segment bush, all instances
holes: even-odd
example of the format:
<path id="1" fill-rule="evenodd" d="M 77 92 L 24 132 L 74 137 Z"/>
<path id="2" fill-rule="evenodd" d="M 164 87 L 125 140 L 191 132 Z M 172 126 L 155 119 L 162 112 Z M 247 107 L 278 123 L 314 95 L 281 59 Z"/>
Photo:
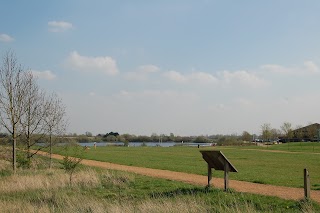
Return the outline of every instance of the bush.
<path id="1" fill-rule="evenodd" d="M 125 147 L 128 147 L 129 145 L 129 141 L 125 140 L 124 139 L 124 143 L 123 141 Z"/>
<path id="2" fill-rule="evenodd" d="M 239 140 L 235 137 L 231 136 L 227 137 L 225 136 L 220 138 L 219 138 L 217 142 L 217 145 L 222 146 L 227 146 L 242 145 L 244 144 L 244 142 Z"/>
<path id="3" fill-rule="evenodd" d="M 83 158 L 83 148 L 79 146 L 70 146 L 70 145 L 65 147 L 65 158 L 64 156 L 62 163 L 61 161 L 62 169 L 64 169 L 69 175 L 70 186 L 72 183 L 72 176 L 78 165 L 79 165 Z"/>
<path id="4" fill-rule="evenodd" d="M 16 161 L 17 161 L 18 168 L 24 168 L 22 169 L 30 168 L 30 160 L 27 158 L 26 153 L 22 152 L 17 152 L 17 157 Z"/>
<path id="5" fill-rule="evenodd" d="M 3 169 L 1 170 L 0 171 L 0 177 L 4 177 L 12 175 L 13 171 L 12 173 L 12 170 L 8 169 Z"/>

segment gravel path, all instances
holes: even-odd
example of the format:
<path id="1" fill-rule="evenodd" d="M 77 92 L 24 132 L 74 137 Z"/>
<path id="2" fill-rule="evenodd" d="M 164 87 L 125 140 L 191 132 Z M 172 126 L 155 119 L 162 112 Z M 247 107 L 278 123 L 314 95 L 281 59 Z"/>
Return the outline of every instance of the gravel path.
<path id="1" fill-rule="evenodd" d="M 154 177 L 173 180 L 184 182 L 196 185 L 207 186 L 207 176 L 177 172 L 167 170 L 163 170 L 147 168 L 131 166 L 122 165 L 106 162 L 97 161 L 84 159 L 81 163 L 84 165 L 93 166 L 102 168 L 132 172 L 138 174 Z M 279 186 L 260 184 L 234 180 L 229 180 L 229 187 L 239 192 L 245 192 L 255 194 L 259 194 L 263 195 L 274 196 L 285 199 L 299 200 L 303 199 L 304 195 L 304 188 L 295 188 Z M 224 188 L 224 180 L 221 178 L 217 178 L 213 177 L 212 182 L 213 186 L 219 188 Z M 311 190 L 311 198 L 316 202 L 320 203 L 320 191 L 315 190 Z M 51 156 L 56 159 L 63 159 L 63 156 L 55 154 Z M 48 153 L 39 151 L 38 154 L 47 156 Z"/>

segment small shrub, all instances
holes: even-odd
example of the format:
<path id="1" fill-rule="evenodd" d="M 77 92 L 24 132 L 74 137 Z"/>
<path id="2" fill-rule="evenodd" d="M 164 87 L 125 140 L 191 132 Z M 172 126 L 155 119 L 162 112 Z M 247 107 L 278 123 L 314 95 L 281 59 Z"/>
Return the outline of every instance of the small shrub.
<path id="1" fill-rule="evenodd" d="M 1 170 L 0 171 L 0 177 L 4 177 L 12 175 L 12 170 L 7 169 L 3 169 Z"/>
<path id="2" fill-rule="evenodd" d="M 22 169 L 30 168 L 30 160 L 28 160 L 25 153 L 19 152 L 17 154 L 17 164 L 19 168 L 24 168 Z"/>
<path id="3" fill-rule="evenodd" d="M 70 185 L 72 184 L 72 176 L 75 170 L 78 165 L 82 160 L 83 159 L 67 156 L 66 155 L 63 159 L 62 163 L 61 161 L 62 167 L 69 175 Z"/>
<path id="4" fill-rule="evenodd" d="M 124 147 L 128 147 L 129 145 L 129 141 L 125 140 L 124 143 Z"/>
<path id="5" fill-rule="evenodd" d="M 69 174 L 70 186 L 72 183 L 72 176 L 77 167 L 80 163 L 82 161 L 83 157 L 82 157 L 84 152 L 82 147 L 76 146 L 66 146 L 65 149 L 66 152 L 65 157 L 64 156 L 62 163 L 61 161 L 62 169 L 63 169 Z"/>

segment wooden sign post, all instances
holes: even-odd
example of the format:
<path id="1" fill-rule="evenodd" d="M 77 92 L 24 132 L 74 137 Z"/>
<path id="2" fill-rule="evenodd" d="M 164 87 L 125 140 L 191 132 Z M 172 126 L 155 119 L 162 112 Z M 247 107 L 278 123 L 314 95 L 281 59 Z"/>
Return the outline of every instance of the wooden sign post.
<path id="1" fill-rule="evenodd" d="M 229 169 L 229 164 L 226 162 L 225 161 L 224 168 L 224 190 L 226 191 L 229 187 L 229 173 L 228 175 Z"/>
<path id="2" fill-rule="evenodd" d="M 238 172 L 237 170 L 224 155 L 221 151 L 207 151 L 201 150 L 203 151 L 200 151 L 204 160 L 207 162 L 208 166 L 208 183 L 207 187 L 210 187 L 212 179 L 212 168 L 216 170 L 220 170 L 224 171 L 224 190 L 226 191 L 229 187 L 229 172 Z"/>
<path id="3" fill-rule="evenodd" d="M 212 170 L 210 166 L 209 165 L 208 163 L 208 187 L 210 187 L 212 178 Z"/>

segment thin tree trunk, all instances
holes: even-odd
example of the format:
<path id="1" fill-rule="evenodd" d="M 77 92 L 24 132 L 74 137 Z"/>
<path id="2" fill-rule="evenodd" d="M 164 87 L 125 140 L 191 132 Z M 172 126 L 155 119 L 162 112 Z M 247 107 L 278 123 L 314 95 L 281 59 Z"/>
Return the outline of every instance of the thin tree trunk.
<path id="1" fill-rule="evenodd" d="M 50 157 L 48 158 L 50 158 L 49 165 L 50 170 L 52 167 L 52 135 L 50 134 L 49 142 L 50 144 L 50 154 L 49 152 Z"/>
<path id="2" fill-rule="evenodd" d="M 12 153 L 13 171 L 15 175 L 16 172 L 16 140 L 14 132 L 13 134 L 13 144 L 12 148 L 13 148 Z"/>
<path id="3" fill-rule="evenodd" d="M 72 170 L 69 177 L 70 185 L 71 187 L 72 184 L 72 178 L 73 172 Z"/>
<path id="4" fill-rule="evenodd" d="M 31 141 L 29 137 L 28 136 L 27 142 L 28 140 L 27 145 L 27 153 L 28 167 L 30 167 L 31 163 L 31 159 L 32 155 L 30 150 L 31 148 Z"/>

